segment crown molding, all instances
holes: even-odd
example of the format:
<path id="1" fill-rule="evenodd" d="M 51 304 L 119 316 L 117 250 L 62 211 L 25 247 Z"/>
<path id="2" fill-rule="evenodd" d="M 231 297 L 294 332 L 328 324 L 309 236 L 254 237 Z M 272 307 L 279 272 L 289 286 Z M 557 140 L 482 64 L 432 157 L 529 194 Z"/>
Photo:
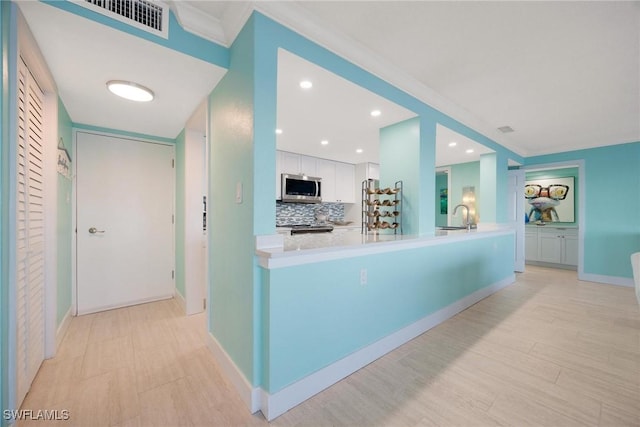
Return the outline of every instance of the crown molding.
<path id="1" fill-rule="evenodd" d="M 221 45 L 228 47 L 230 43 L 224 29 L 223 24 L 220 19 L 206 13 L 191 4 L 175 0 L 170 2 L 170 7 L 183 29 L 196 35 Z"/>

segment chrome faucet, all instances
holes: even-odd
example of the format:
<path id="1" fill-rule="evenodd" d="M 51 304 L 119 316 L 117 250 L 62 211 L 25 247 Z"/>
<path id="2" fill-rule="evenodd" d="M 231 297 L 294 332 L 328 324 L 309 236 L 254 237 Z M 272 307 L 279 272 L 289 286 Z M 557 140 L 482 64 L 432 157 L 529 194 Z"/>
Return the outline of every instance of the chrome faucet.
<path id="1" fill-rule="evenodd" d="M 470 231 L 471 229 L 471 223 L 469 213 L 469 208 L 468 206 L 463 204 L 456 205 L 453 211 L 453 215 L 456 215 L 456 213 L 459 207 L 462 207 L 466 209 L 466 216 L 465 225 L 467 230 Z"/>

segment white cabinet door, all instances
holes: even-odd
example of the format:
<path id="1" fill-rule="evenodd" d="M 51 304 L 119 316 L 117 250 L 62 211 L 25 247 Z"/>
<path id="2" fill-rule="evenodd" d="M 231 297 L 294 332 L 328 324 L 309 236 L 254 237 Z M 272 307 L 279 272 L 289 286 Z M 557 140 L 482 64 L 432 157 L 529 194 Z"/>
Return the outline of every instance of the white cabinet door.
<path id="1" fill-rule="evenodd" d="M 318 159 L 316 164 L 317 168 L 317 176 L 321 178 L 322 202 L 336 202 L 336 162 L 330 161 L 331 160 Z"/>
<path id="2" fill-rule="evenodd" d="M 379 180 L 380 178 L 380 169 L 379 164 L 372 163 L 368 163 L 368 170 L 367 179 L 372 179 Z"/>
<path id="3" fill-rule="evenodd" d="M 299 170 L 301 175 L 305 175 L 313 177 L 318 177 L 317 170 L 317 158 L 313 157 L 301 155 L 300 158 L 300 168 Z"/>
<path id="4" fill-rule="evenodd" d="M 538 253 L 538 233 L 534 231 L 535 232 L 525 232 L 525 259 L 528 261 L 538 261 L 539 254 Z"/>
<path id="5" fill-rule="evenodd" d="M 539 232 L 539 261 L 554 263 L 562 263 L 562 239 L 556 232 Z"/>
<path id="6" fill-rule="evenodd" d="M 301 170 L 300 165 L 300 161 L 301 155 L 287 152 L 282 152 L 282 159 L 281 157 L 282 165 L 282 173 L 293 174 L 299 174 Z"/>
<path id="7" fill-rule="evenodd" d="M 576 266 L 578 265 L 579 241 L 577 236 L 565 235 L 563 239 L 563 264 L 569 265 Z"/>
<path id="8" fill-rule="evenodd" d="M 355 185 L 355 167 L 351 164 L 337 162 L 335 163 L 336 191 L 336 201 L 344 203 L 355 203 L 355 193 L 354 189 Z"/>

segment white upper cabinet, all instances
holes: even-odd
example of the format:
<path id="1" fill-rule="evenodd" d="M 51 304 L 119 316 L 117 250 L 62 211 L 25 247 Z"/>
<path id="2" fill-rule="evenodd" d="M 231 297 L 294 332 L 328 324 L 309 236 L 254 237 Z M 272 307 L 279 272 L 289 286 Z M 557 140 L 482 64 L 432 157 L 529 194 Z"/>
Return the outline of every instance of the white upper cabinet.
<path id="1" fill-rule="evenodd" d="M 355 203 L 355 167 L 351 164 L 336 162 L 335 165 L 335 197 L 337 202 L 348 203 Z"/>
<path id="2" fill-rule="evenodd" d="M 339 162 L 303 155 L 281 151 L 276 151 L 276 199 L 281 200 L 281 173 L 298 174 L 322 178 L 322 202 L 329 202 L 355 203 L 355 166 L 351 164 Z"/>
<path id="3" fill-rule="evenodd" d="M 336 162 L 330 161 L 331 160 L 317 159 L 317 174 L 322 180 L 321 184 L 322 186 L 322 200 L 325 202 L 336 202 Z"/>

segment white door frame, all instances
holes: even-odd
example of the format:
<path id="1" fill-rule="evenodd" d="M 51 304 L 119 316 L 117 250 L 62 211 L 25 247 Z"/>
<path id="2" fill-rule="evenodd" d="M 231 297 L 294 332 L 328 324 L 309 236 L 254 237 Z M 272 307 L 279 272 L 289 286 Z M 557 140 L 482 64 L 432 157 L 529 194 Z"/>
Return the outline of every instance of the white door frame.
<path id="1" fill-rule="evenodd" d="M 521 167 L 521 170 L 529 171 L 542 170 L 549 170 L 576 167 L 578 168 L 578 193 L 579 197 L 578 206 L 578 247 L 579 251 L 577 272 L 578 272 L 578 280 L 590 280 L 585 276 L 584 269 L 584 243 L 585 209 L 585 196 L 586 192 L 585 177 L 585 160 L 574 160 L 572 161 L 560 162 L 532 165 Z"/>
<path id="2" fill-rule="evenodd" d="M 72 288 L 71 309 L 73 317 L 78 315 L 77 304 L 78 281 L 77 280 L 77 185 L 76 181 L 77 165 L 77 161 L 72 161 L 73 176 L 72 189 L 72 227 L 73 231 L 72 246 Z M 72 131 L 72 146 L 73 158 L 77 160 L 77 137 L 78 133 L 89 133 L 108 137 L 119 138 L 124 138 L 144 143 L 160 144 L 175 147 L 175 144 L 152 139 L 109 132 L 89 130 L 75 127 Z M 174 176 L 173 185 L 173 212 L 175 212 L 176 195 L 175 180 Z M 172 242 L 175 262 L 175 225 L 174 223 L 173 237 Z M 174 281 L 174 296 L 175 294 L 175 279 Z"/>

